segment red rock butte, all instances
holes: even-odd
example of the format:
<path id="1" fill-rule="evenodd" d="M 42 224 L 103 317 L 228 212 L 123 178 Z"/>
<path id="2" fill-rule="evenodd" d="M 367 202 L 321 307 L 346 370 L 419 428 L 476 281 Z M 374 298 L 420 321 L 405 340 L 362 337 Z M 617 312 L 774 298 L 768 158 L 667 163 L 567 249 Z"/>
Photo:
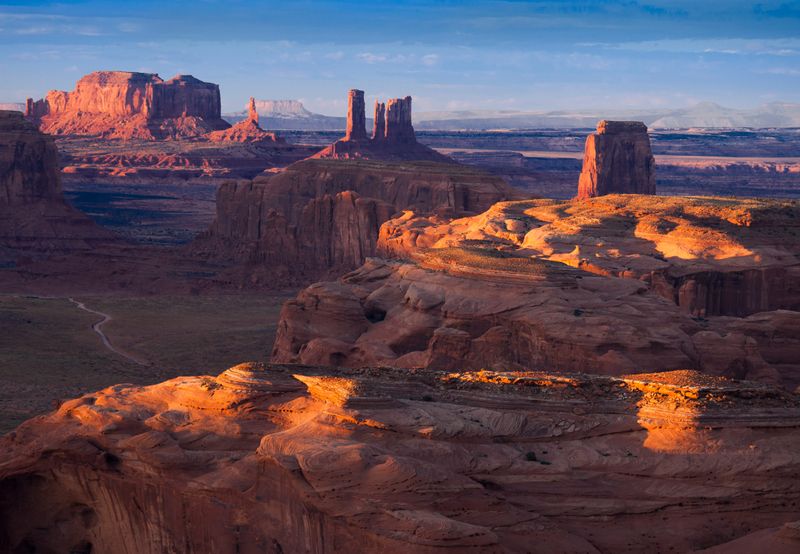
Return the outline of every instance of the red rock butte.
<path id="1" fill-rule="evenodd" d="M 633 194 L 656 194 L 655 166 L 646 125 L 635 121 L 611 121 L 603 120 L 598 123 L 596 132 L 587 137 L 582 171 L 579 178 L 577 198 L 581 199 L 610 194 L 628 193 Z"/>
<path id="2" fill-rule="evenodd" d="M 392 160 L 435 161 L 447 163 L 454 163 L 451 159 L 417 142 L 412 122 L 412 100 L 411 96 L 389 99 L 386 103 L 376 102 L 374 112 L 374 124 L 372 138 L 367 137 L 364 92 L 353 88 L 348 94 L 348 107 L 346 133 L 344 138 L 335 142 L 313 157 L 319 158 Z"/>
<path id="3" fill-rule="evenodd" d="M 202 135 L 211 131 L 225 129 L 230 125 L 221 118 L 220 86 L 202 81 L 190 75 L 178 75 L 164 82 L 157 74 L 114 71 L 98 71 L 82 77 L 72 92 L 53 90 L 40 100 L 27 99 L 25 116 L 38 123 L 42 131 L 49 134 L 96 135 L 112 138 L 160 139 Z"/>

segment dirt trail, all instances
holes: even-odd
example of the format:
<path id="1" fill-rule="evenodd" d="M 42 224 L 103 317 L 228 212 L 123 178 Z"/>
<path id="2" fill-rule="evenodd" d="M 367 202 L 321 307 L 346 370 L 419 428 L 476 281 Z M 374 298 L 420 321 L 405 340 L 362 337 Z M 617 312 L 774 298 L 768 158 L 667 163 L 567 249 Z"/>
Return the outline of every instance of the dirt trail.
<path id="1" fill-rule="evenodd" d="M 100 337 L 102 342 L 107 349 L 120 356 L 139 365 L 147 365 L 146 363 L 118 349 L 112 345 L 109 339 L 102 330 L 102 326 L 113 319 L 111 315 L 89 308 L 85 304 L 70 297 L 68 300 L 77 306 L 79 309 L 102 317 L 103 319 L 92 324 L 91 329 Z"/>

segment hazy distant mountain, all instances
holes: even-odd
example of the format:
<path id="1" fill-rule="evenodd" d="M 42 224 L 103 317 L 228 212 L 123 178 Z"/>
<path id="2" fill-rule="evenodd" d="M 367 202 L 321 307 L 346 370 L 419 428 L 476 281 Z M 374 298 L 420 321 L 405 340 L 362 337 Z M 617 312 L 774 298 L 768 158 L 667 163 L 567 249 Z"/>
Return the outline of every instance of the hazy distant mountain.
<path id="1" fill-rule="evenodd" d="M 414 125 L 417 130 L 440 130 L 444 131 L 549 128 L 593 128 L 600 119 L 617 119 L 642 121 L 653 129 L 678 128 L 682 129 L 707 127 L 730 128 L 800 127 L 800 104 L 774 102 L 751 109 L 737 109 L 724 107 L 710 102 L 704 102 L 684 109 L 539 111 L 497 110 L 471 110 L 418 112 L 414 114 Z M 298 100 L 256 100 L 256 106 L 265 128 L 283 130 L 344 130 L 346 123 L 346 118 L 327 116 L 310 112 Z M 246 111 L 223 115 L 226 119 L 234 123 L 246 117 Z"/>
<path id="2" fill-rule="evenodd" d="M 25 103 L 0 103 L 0 110 L 5 110 L 18 111 L 25 112 Z"/>
<path id="3" fill-rule="evenodd" d="M 260 117 L 260 124 L 264 129 L 285 130 L 344 130 L 346 126 L 346 118 L 327 116 L 308 111 L 299 100 L 255 100 L 256 110 Z M 247 117 L 247 109 L 240 112 L 223 114 L 224 118 L 233 124 Z"/>
<path id="4" fill-rule="evenodd" d="M 755 128 L 774 127 L 800 127 L 800 104 L 774 102 L 752 109 L 738 109 L 728 108 L 709 102 L 704 102 L 688 108 L 673 110 L 601 110 L 533 112 L 515 111 L 469 110 L 446 112 L 421 112 L 415 115 L 414 126 L 420 130 L 471 130 L 545 128 L 593 128 L 599 119 L 621 119 L 642 121 L 653 129 L 707 127 L 730 128 L 751 127 Z"/>

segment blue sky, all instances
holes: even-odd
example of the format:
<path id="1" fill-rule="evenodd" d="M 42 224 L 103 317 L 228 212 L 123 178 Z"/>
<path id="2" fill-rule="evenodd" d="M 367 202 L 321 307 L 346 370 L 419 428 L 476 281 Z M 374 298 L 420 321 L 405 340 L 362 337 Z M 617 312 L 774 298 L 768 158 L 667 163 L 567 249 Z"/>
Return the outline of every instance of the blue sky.
<path id="1" fill-rule="evenodd" d="M 0 2 L 0 102 L 21 101 L 27 96 L 40 97 L 53 88 L 70 90 L 81 75 L 100 69 L 158 72 L 164 79 L 183 72 L 221 85 L 224 112 L 242 109 L 247 98 L 301 98 L 310 110 L 340 116 L 345 108 L 346 90 L 355 86 L 366 90 L 368 98 L 413 95 L 416 110 L 498 109 L 535 110 L 682 107 L 707 100 L 733 107 L 750 107 L 773 101 L 800 102 L 800 1 L 602 1 L 406 1 L 402 2 L 316 1 L 119 1 Z"/>

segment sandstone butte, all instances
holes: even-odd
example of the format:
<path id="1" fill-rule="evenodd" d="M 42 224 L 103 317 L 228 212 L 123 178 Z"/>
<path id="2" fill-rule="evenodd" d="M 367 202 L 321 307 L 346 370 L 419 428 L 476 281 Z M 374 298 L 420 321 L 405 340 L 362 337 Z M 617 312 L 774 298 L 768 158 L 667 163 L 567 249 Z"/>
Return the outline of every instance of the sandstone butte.
<path id="1" fill-rule="evenodd" d="M 499 203 L 480 215 L 451 220 L 434 216 L 416 216 L 411 210 L 383 224 L 377 246 L 381 258 L 370 258 L 362 267 L 336 281 L 313 284 L 283 307 L 273 354 L 274 361 L 357 367 L 368 366 L 470 370 L 485 368 L 520 368 L 614 374 L 693 368 L 710 374 L 768 381 L 794 389 L 800 382 L 800 206 L 793 201 L 610 195 L 582 201 L 529 200 Z"/>
<path id="2" fill-rule="evenodd" d="M 248 104 L 248 117 L 227 129 L 211 132 L 204 136 L 212 142 L 250 142 L 255 143 L 266 142 L 278 144 L 285 144 L 285 140 L 279 137 L 274 133 L 267 132 L 260 127 L 258 112 L 256 111 L 255 100 L 252 96 Z"/>
<path id="3" fill-rule="evenodd" d="M 190 249 L 203 258 L 228 261 L 234 265 L 231 279 L 260 283 L 307 283 L 316 278 L 340 274 L 356 267 L 374 254 L 380 225 L 403 209 L 413 209 L 420 212 L 459 215 L 479 213 L 498 201 L 517 197 L 518 193 L 499 178 L 457 163 L 416 142 L 410 122 L 410 97 L 404 100 L 386 116 L 387 136 L 376 146 L 375 139 L 366 140 L 362 91 L 351 91 L 346 138 L 312 157 L 250 181 L 241 180 L 225 183 L 218 189 L 216 218 L 208 232 L 198 238 Z M 339 144 L 347 144 L 346 155 L 337 149 Z"/>
<path id="4" fill-rule="evenodd" d="M 88 135 L 109 138 L 154 140 L 170 138 L 195 137 L 230 127 L 221 117 L 221 106 L 219 85 L 204 82 L 190 75 L 178 75 L 164 82 L 157 74 L 114 71 L 98 71 L 82 77 L 71 92 L 52 90 L 42 100 L 27 99 L 26 117 L 37 123 L 43 132 L 56 135 Z"/>
<path id="5" fill-rule="evenodd" d="M 582 170 L 579 180 L 577 197 L 582 199 L 609 194 L 629 193 L 636 194 L 656 194 L 655 162 L 651 149 L 647 128 L 643 123 L 632 121 L 611 121 L 603 120 L 598 123 L 596 132 L 587 136 Z"/>
<path id="6" fill-rule="evenodd" d="M 744 553 L 766 548 L 773 554 L 797 552 L 800 547 L 800 397 L 769 386 L 708 377 L 690 371 L 617 377 L 508 371 L 475 373 L 370 369 L 354 370 L 282 365 L 239 364 L 216 377 L 182 377 L 151 386 L 118 385 L 65 402 L 51 414 L 32 419 L 0 439 L 0 548 L 6 552 L 113 552 L 117 554 L 342 552 L 589 553 L 691 552 Z"/>
<path id="7" fill-rule="evenodd" d="M 36 257 L 47 254 L 91 249 L 100 243 L 114 241 L 113 234 L 97 226 L 85 215 L 66 204 L 62 194 L 57 150 L 52 137 L 42 134 L 17 111 L 0 111 L 0 259 L 13 262 L 20 257 Z"/>
<path id="8" fill-rule="evenodd" d="M 346 134 L 344 138 L 335 142 L 314 156 L 319 158 L 388 160 L 394 161 L 411 160 L 426 160 L 445 163 L 455 163 L 453 160 L 417 142 L 412 122 L 412 97 L 389 99 L 386 103 L 376 102 L 374 110 L 374 126 L 372 136 L 367 136 L 364 92 L 353 88 L 348 95 L 348 108 Z"/>

